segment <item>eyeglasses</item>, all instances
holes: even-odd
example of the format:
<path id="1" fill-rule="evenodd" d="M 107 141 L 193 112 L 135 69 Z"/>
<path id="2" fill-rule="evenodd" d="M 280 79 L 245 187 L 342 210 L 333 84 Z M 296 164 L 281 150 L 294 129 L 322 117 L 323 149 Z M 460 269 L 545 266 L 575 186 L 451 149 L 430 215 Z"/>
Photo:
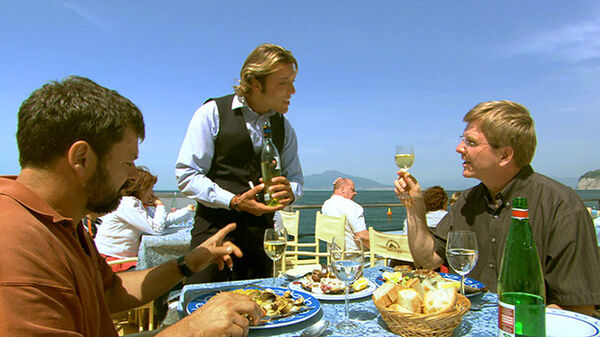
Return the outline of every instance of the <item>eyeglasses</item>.
<path id="1" fill-rule="evenodd" d="M 465 142 L 463 143 L 468 147 L 473 148 L 478 146 L 481 145 L 490 144 L 488 143 L 482 142 L 484 143 L 478 143 L 465 137 L 464 135 L 459 135 L 459 138 L 461 142 Z"/>

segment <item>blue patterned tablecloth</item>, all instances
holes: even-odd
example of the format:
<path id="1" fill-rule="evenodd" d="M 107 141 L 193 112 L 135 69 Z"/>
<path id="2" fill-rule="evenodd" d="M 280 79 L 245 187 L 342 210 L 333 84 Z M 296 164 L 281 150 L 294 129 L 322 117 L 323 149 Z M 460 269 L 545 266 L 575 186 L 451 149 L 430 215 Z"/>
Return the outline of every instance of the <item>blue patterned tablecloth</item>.
<path id="1" fill-rule="evenodd" d="M 322 336 L 336 336 L 334 325 L 344 318 L 344 301 L 328 301 L 320 300 L 321 310 L 318 314 L 306 321 L 285 327 L 268 329 L 250 330 L 249 336 L 269 336 L 292 337 L 299 336 L 302 330 L 322 319 L 326 319 L 332 323 L 328 329 Z M 350 301 L 350 316 L 363 329 L 357 336 L 379 337 L 388 336 L 397 336 L 389 330 L 374 305 L 371 296 Z M 492 336 L 497 335 L 497 306 L 483 308 L 479 311 L 469 311 L 463 318 L 461 323 L 452 336 Z M 263 286 L 272 286 L 274 282 L 270 279 L 265 279 L 186 285 L 181 292 L 178 307 L 180 317 L 186 316 L 184 309 L 188 302 L 205 293 L 250 284 L 257 284 Z M 380 268 L 367 268 L 363 274 L 373 282 L 381 273 Z M 498 301 L 495 293 L 487 293 L 473 300 L 473 304 L 480 301 L 491 302 Z M 277 286 L 285 286 L 284 278 L 277 278 Z"/>
<path id="2" fill-rule="evenodd" d="M 187 225 L 185 226 L 179 226 L 172 228 L 176 231 L 169 234 L 159 235 L 144 235 L 142 236 L 138 253 L 138 262 L 136 268 L 138 270 L 143 270 L 163 263 L 176 258 L 185 254 L 189 251 L 189 247 L 191 239 L 190 231 L 191 227 Z"/>

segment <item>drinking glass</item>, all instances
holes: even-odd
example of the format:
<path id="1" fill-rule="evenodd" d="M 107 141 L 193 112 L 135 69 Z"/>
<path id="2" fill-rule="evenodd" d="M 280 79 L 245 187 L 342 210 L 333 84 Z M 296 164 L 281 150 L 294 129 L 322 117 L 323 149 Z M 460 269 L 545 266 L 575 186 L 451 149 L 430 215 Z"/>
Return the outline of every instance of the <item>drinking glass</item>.
<path id="1" fill-rule="evenodd" d="M 333 239 L 329 246 L 330 262 L 331 268 L 337 278 L 344 282 L 345 288 L 345 319 L 336 325 L 339 332 L 345 335 L 356 335 L 360 330 L 358 326 L 349 319 L 349 286 L 362 274 L 362 270 L 365 262 L 365 256 L 362 241 L 360 241 L 358 249 L 345 251 Z"/>
<path id="2" fill-rule="evenodd" d="M 283 227 L 279 228 L 267 228 L 264 233 L 264 249 L 268 257 L 273 260 L 273 285 L 276 286 L 276 261 L 280 259 L 283 255 L 285 251 L 287 244 L 287 231 Z"/>
<path id="3" fill-rule="evenodd" d="M 412 145 L 397 145 L 395 153 L 395 162 L 401 171 L 407 172 L 409 168 L 413 166 L 414 160 L 414 153 Z M 404 192 L 399 197 L 399 199 L 408 199 L 409 197 L 408 193 Z"/>
<path id="4" fill-rule="evenodd" d="M 452 231 L 448 233 L 446 245 L 446 252 L 448 264 L 450 265 L 455 272 L 461 276 L 461 294 L 464 295 L 464 281 L 465 275 L 469 273 L 476 265 L 478 258 L 477 240 L 474 232 L 461 230 L 457 231 Z"/>

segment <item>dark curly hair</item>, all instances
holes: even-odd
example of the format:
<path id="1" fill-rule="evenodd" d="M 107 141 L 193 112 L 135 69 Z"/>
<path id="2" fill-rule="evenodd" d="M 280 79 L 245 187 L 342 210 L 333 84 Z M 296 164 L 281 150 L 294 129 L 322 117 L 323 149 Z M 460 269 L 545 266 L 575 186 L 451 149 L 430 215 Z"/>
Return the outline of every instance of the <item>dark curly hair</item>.
<path id="1" fill-rule="evenodd" d="M 100 160 L 108 153 L 114 144 L 120 142 L 126 129 L 131 128 L 142 141 L 144 137 L 144 123 L 142 113 L 131 101 L 114 91 L 101 86 L 87 78 L 76 76 L 70 76 L 59 82 L 53 81 L 34 91 L 22 104 L 18 113 L 18 121 L 17 140 L 19 151 L 19 160 L 21 167 L 45 167 L 57 158 L 65 154 L 73 143 L 79 140 L 87 141 Z"/>
<path id="2" fill-rule="evenodd" d="M 448 197 L 444 189 L 440 186 L 434 186 L 425 190 L 424 195 L 424 201 L 426 209 L 426 212 L 439 210 L 443 209 L 444 211 L 448 205 Z"/>

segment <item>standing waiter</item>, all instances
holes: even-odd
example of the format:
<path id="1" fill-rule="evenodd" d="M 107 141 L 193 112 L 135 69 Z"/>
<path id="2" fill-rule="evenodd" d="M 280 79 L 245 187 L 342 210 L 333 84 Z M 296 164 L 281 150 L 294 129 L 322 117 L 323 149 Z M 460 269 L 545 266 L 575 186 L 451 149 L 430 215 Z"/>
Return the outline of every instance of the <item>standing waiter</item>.
<path id="1" fill-rule="evenodd" d="M 190 248 L 196 247 L 228 223 L 235 222 L 238 228 L 226 238 L 241 247 L 244 256 L 234 262 L 231 278 L 238 280 L 271 276 L 272 262 L 263 251 L 263 235 L 265 228 L 273 226 L 273 213 L 300 198 L 302 194 L 303 176 L 297 152 L 297 141 L 295 133 L 287 118 L 282 115 L 288 111 L 291 97 L 295 92 L 294 82 L 298 67 L 296 60 L 290 51 L 274 44 L 261 44 L 246 59 L 240 73 L 240 84 L 234 87 L 236 93 L 209 100 L 196 111 L 190 123 L 180 151 L 175 170 L 179 188 L 186 197 L 195 199 L 198 203 Z M 282 176 L 273 178 L 273 185 L 269 188 L 280 202 L 279 206 L 269 207 L 255 197 L 265 188 L 261 183 L 260 156 L 263 140 L 262 128 L 265 121 L 270 121 L 274 143 L 281 156 Z M 188 283 L 214 282 L 229 279 L 228 270 L 221 271 L 210 267 L 188 279 Z"/>

